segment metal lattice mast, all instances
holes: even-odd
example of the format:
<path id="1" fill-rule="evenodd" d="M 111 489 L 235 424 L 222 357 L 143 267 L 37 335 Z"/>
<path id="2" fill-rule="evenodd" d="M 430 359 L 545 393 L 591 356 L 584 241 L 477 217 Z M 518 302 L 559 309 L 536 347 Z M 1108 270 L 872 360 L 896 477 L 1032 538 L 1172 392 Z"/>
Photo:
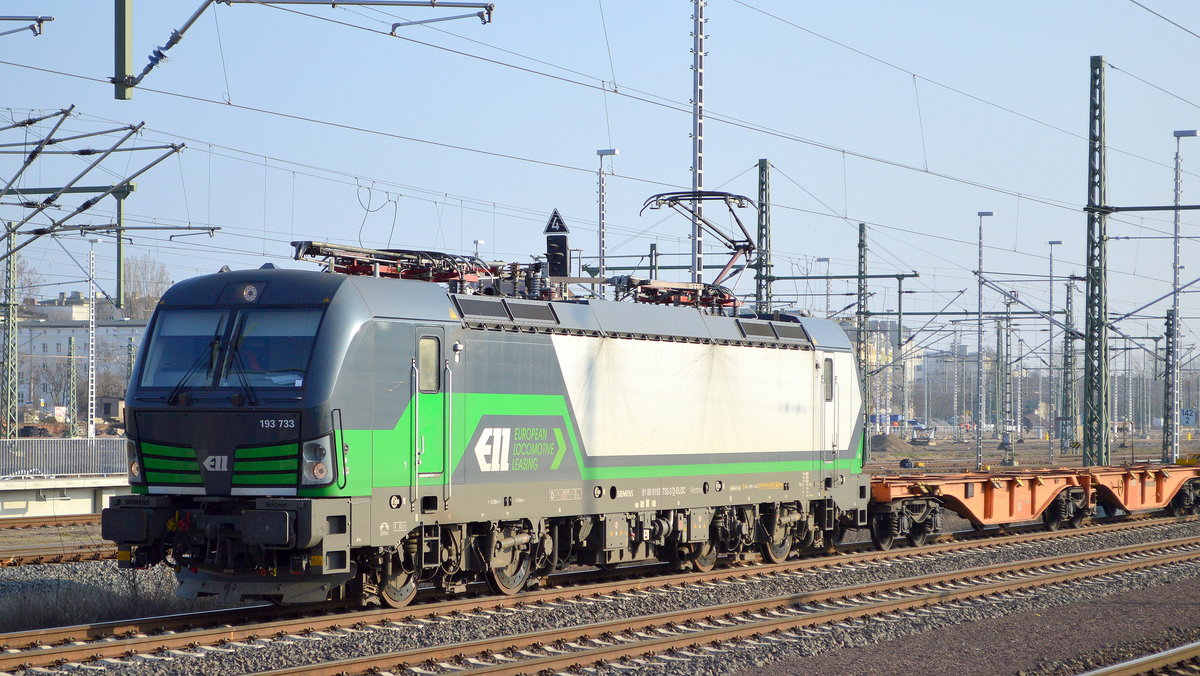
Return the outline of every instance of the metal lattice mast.
<path id="1" fill-rule="evenodd" d="M 1168 309 L 1166 316 L 1164 353 L 1165 355 L 1164 376 L 1162 458 L 1163 462 L 1172 462 L 1172 452 L 1177 442 L 1174 427 L 1171 423 L 1171 418 L 1173 414 L 1173 404 L 1176 400 L 1175 381 L 1169 375 L 1177 369 L 1175 361 L 1177 336 L 1175 331 L 1177 326 L 1174 309 Z"/>
<path id="2" fill-rule="evenodd" d="M 703 131 L 704 115 L 703 104 L 704 82 L 704 28 L 705 20 L 704 16 L 705 0 L 693 0 L 694 5 L 693 26 L 693 80 L 692 179 L 692 190 L 698 192 L 703 190 Z M 703 201 L 694 201 L 691 206 L 694 214 L 692 226 L 692 259 L 691 268 L 692 282 L 699 283 L 703 281 L 703 231 L 702 227 Z"/>
<path id="3" fill-rule="evenodd" d="M 867 307 L 868 297 L 867 274 L 867 254 L 866 223 L 859 223 L 858 256 L 857 301 L 856 307 L 857 363 L 862 391 L 863 411 L 863 429 L 865 434 L 869 426 L 869 405 L 871 393 L 870 380 L 868 373 L 868 359 L 867 322 L 869 315 Z M 865 443 L 865 458 L 870 458 L 870 444 Z"/>
<path id="4" fill-rule="evenodd" d="M 758 159 L 758 213 L 756 237 L 756 258 L 755 293 L 756 311 L 760 313 L 768 312 L 772 309 L 773 293 L 773 265 L 771 259 L 770 206 L 770 162 L 766 159 Z"/>
<path id="5" fill-rule="evenodd" d="M 132 379 L 136 355 L 136 345 L 133 337 L 128 338 L 125 375 L 127 382 Z"/>
<path id="6" fill-rule="evenodd" d="M 901 391 L 901 431 L 905 428 L 910 417 L 909 411 L 910 405 L 910 396 L 907 369 L 907 363 L 905 358 L 903 332 L 903 277 L 897 277 L 897 318 L 896 341 L 896 353 L 892 358 L 897 362 L 899 384 Z"/>
<path id="7" fill-rule="evenodd" d="M 1054 436 L 1061 429 L 1057 420 L 1056 402 L 1054 353 L 1055 325 L 1052 319 L 1054 312 L 1054 280 L 1053 265 L 1054 261 L 1053 252 L 1054 243 L 1050 241 L 1049 272 L 1049 304 L 1050 316 L 1048 320 L 1049 339 L 1048 344 L 1048 361 L 1049 393 L 1047 397 L 1047 410 L 1049 418 L 1048 433 L 1048 462 L 1053 464 L 1054 454 Z"/>
<path id="8" fill-rule="evenodd" d="M 77 384 L 77 379 L 75 365 L 75 337 L 71 335 L 68 339 L 67 370 L 67 390 L 65 394 L 65 403 L 67 419 L 67 428 L 69 436 L 74 437 L 80 436 L 78 423 L 76 390 Z"/>
<path id="9" fill-rule="evenodd" d="M 1023 371 L 1024 343 L 1018 339 L 1016 355 L 1014 362 L 1013 393 L 1012 397 L 1013 403 L 1014 422 L 1017 440 L 1023 442 L 1024 438 L 1023 427 L 1023 385 L 1024 375 Z"/>
<path id="10" fill-rule="evenodd" d="M 1065 283 L 1066 291 L 1061 387 L 1062 395 L 1060 413 L 1060 454 L 1067 454 L 1070 444 L 1076 440 L 1076 428 L 1078 416 L 1075 375 L 1075 364 L 1073 298 L 1075 288 L 1072 282 Z"/>
<path id="11" fill-rule="evenodd" d="M 16 438 L 19 423 L 18 372 L 18 354 L 17 319 L 18 307 L 16 291 L 16 257 L 10 254 L 5 260 L 4 331 L 2 387 L 0 391 L 2 411 L 0 417 L 0 438 Z M 11 253 L 13 241 L 11 237 L 6 244 Z"/>
<path id="12" fill-rule="evenodd" d="M 1002 443 L 1004 447 L 1011 449 L 1012 445 L 1011 426 L 1015 420 L 1015 408 L 1014 404 L 1015 390 L 1013 381 L 1012 318 L 1012 299 L 1005 299 L 1005 317 L 1003 321 L 1003 342 L 1004 352 L 1003 359 L 997 362 L 1002 366 L 1004 372 L 1000 375 L 1003 398 L 1003 411 L 1002 416 L 1004 428 L 1002 432 Z"/>
<path id="13" fill-rule="evenodd" d="M 953 341 L 953 394 L 955 423 L 953 440 L 957 442 L 961 441 L 962 406 L 960 385 L 962 360 L 960 355 L 963 351 L 960 343 L 959 324 L 954 324 Z"/>
<path id="14" fill-rule="evenodd" d="M 1110 463 L 1109 412 L 1110 389 L 1109 374 L 1106 234 L 1107 214 L 1101 209 L 1106 203 L 1106 169 L 1104 91 L 1105 62 L 1103 56 L 1093 56 L 1091 60 L 1090 77 L 1087 252 L 1085 348 L 1083 369 L 1084 385 L 1083 430 L 1083 466 L 1106 465 Z"/>
<path id="15" fill-rule="evenodd" d="M 993 438 L 1000 439 L 1004 419 L 1006 404 L 1006 379 L 1004 366 L 1007 359 L 1004 341 L 1004 323 L 1002 319 L 996 319 L 996 350 L 993 362 L 994 366 L 993 381 L 994 400 L 993 407 Z"/>
<path id="16" fill-rule="evenodd" d="M 1134 426 L 1134 409 L 1133 405 L 1134 393 L 1134 386 L 1132 376 L 1131 356 L 1132 349 L 1126 349 L 1124 357 L 1124 367 L 1125 375 L 1124 382 L 1126 413 L 1125 418 L 1128 423 L 1128 434 L 1132 435 Z M 1132 443 L 1132 438 L 1130 437 L 1128 442 Z"/>
<path id="17" fill-rule="evenodd" d="M 96 343 L 96 328 L 95 305 L 96 297 L 94 240 L 93 245 L 89 250 L 89 286 L 88 309 L 88 340 L 87 373 L 88 379 L 86 431 L 88 438 L 95 438 L 95 401 L 96 379 L 95 357 Z"/>

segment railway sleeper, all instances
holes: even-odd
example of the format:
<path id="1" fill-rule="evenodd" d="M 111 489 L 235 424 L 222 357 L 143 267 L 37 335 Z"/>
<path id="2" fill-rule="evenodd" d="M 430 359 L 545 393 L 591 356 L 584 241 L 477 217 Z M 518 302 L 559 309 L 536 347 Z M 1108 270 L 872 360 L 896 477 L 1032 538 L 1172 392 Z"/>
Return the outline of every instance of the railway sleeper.
<path id="1" fill-rule="evenodd" d="M 942 499 L 935 497 L 901 499 L 885 503 L 873 503 L 869 510 L 869 528 L 871 540 L 877 549 L 886 551 L 893 547 L 897 538 L 904 536 L 910 546 L 918 547 L 924 545 L 930 534 L 942 532 Z"/>

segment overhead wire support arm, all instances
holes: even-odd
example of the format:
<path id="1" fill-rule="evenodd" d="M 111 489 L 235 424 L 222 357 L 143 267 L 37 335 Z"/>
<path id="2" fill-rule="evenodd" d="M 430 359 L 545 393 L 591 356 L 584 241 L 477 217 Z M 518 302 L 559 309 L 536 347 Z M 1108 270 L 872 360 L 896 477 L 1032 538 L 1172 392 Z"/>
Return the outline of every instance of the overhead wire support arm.
<path id="1" fill-rule="evenodd" d="M 494 10 L 494 3 L 468 2 L 442 2 L 438 0 L 204 0 L 201 4 L 178 29 L 173 30 L 166 43 L 155 48 L 148 57 L 148 61 L 140 73 L 136 75 L 122 71 L 124 66 L 117 65 L 117 71 L 110 81 L 119 87 L 130 88 L 138 86 L 151 71 L 167 58 L 167 52 L 179 43 L 185 34 L 212 4 L 294 5 L 325 6 L 332 8 L 339 6 L 372 6 L 476 9 L 478 12 L 452 16 L 396 23 L 392 25 L 391 34 L 401 27 L 467 18 L 478 18 L 484 25 L 491 23 Z M 132 35 L 129 26 L 122 23 L 118 28 L 116 38 L 118 52 L 127 47 Z M 119 13 L 119 24 L 129 18 Z"/>
<path id="2" fill-rule="evenodd" d="M 104 198 L 126 189 L 138 177 L 172 155 L 184 149 L 185 145 L 179 144 L 161 155 L 136 172 L 109 187 L 103 192 L 85 201 L 67 215 L 53 222 L 44 229 L 44 234 L 53 234 L 63 229 L 67 221 L 89 209 Z M 42 234 L 34 236 L 0 253 L 0 260 L 7 258 L 30 244 Z M 16 237 L 16 229 L 28 223 L 30 216 L 9 228 L 5 235 L 4 240 Z M 65 192 L 67 188 L 62 188 L 55 192 L 55 198 Z M 49 205 L 47 201 L 42 209 Z"/>
<path id="3" fill-rule="evenodd" d="M 33 210 L 21 220 L 9 226 L 10 232 L 24 225 L 47 208 L 55 204 L 59 197 L 66 192 L 97 166 L 103 162 L 112 152 L 141 129 L 144 123 L 140 123 L 126 128 L 127 133 L 106 150 L 100 152 L 98 157 L 63 186 L 40 202 L 29 207 Z"/>
<path id="4" fill-rule="evenodd" d="M 49 16 L 0 16 L 0 21 L 32 22 L 28 25 L 18 28 L 0 32 L 0 36 L 4 36 L 17 33 L 23 32 L 27 30 L 32 32 L 36 36 L 42 35 L 43 29 L 43 23 L 53 21 L 55 17 Z"/>
<path id="5" fill-rule="evenodd" d="M 32 118 L 16 124 L 0 129 L 0 131 L 21 127 L 27 127 L 57 115 L 61 116 L 50 131 L 27 156 L 25 160 L 0 192 L 0 199 L 4 198 L 13 186 L 38 157 L 41 152 L 49 143 L 52 137 L 74 110 L 74 104 L 68 108 L 40 118 Z"/>
<path id="6" fill-rule="evenodd" d="M 1036 308 L 1022 300 L 1016 295 L 985 278 L 982 280 L 984 285 L 1000 294 L 1012 302 L 1026 307 L 1036 315 L 1052 323 L 1065 331 L 1076 333 L 1074 329 L 1068 327 L 1064 322 L 1054 318 L 1051 314 Z M 1135 340 L 1135 337 L 1128 336 L 1117 328 L 1111 320 L 1107 325 L 1108 329 L 1114 332 L 1121 338 L 1128 340 Z M 1140 348 L 1158 359 L 1159 358 L 1154 352 L 1138 343 Z"/>
<path id="7" fill-rule="evenodd" d="M 1124 212 L 1144 212 L 1186 210 L 1200 210 L 1200 205 L 1181 205 L 1177 206 L 1171 205 L 1133 206 L 1125 207 L 1105 205 L 1090 207 L 1085 207 L 1084 211 L 1108 214 Z"/>

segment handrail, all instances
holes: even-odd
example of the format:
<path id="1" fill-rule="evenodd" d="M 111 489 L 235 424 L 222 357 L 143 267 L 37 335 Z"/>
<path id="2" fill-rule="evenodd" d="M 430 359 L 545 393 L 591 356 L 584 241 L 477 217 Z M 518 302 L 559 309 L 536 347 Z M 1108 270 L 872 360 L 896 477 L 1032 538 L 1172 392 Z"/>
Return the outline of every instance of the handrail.
<path id="1" fill-rule="evenodd" d="M 418 465 L 421 452 L 418 448 L 420 436 L 419 419 L 419 371 L 415 355 L 412 359 L 411 376 L 411 388 L 410 405 L 412 409 L 412 425 L 413 429 L 412 440 L 412 447 L 413 451 L 410 478 L 410 511 L 416 512 L 418 484 Z"/>
<path id="2" fill-rule="evenodd" d="M 444 492 L 444 504 L 448 505 L 452 495 L 452 474 L 451 470 L 452 448 L 452 372 L 450 368 L 450 362 L 447 358 L 444 362 L 445 385 L 443 396 L 444 400 L 443 409 L 443 454 Z"/>

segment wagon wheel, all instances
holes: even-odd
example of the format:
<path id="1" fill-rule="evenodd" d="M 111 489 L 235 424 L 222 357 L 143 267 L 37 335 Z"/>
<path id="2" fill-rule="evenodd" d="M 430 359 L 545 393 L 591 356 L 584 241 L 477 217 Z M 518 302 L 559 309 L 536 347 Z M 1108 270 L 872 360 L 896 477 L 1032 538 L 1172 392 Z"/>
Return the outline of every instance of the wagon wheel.
<path id="1" fill-rule="evenodd" d="M 1077 511 L 1075 515 L 1070 519 L 1070 524 L 1071 528 L 1076 529 L 1080 528 L 1083 524 L 1086 517 L 1085 513 L 1081 511 Z"/>
<path id="2" fill-rule="evenodd" d="M 772 535 L 771 539 L 760 542 L 760 549 L 764 558 L 767 562 L 775 564 L 780 563 L 787 559 L 791 551 L 793 540 L 789 529 L 785 526 L 780 526 L 773 529 Z"/>
<path id="3" fill-rule="evenodd" d="M 850 529 L 842 522 L 838 521 L 828 536 L 828 543 L 830 548 L 843 544 L 846 540 Z"/>
<path id="4" fill-rule="evenodd" d="M 524 588 L 530 577 L 530 560 L 528 554 L 524 552 L 515 552 L 513 557 L 509 564 L 501 568 L 489 567 L 485 574 L 486 580 L 490 588 L 498 594 L 509 595 L 515 594 Z"/>
<path id="5" fill-rule="evenodd" d="M 712 541 L 705 541 L 705 542 L 693 544 L 689 558 L 696 572 L 709 572 L 714 568 L 717 562 L 719 554 L 715 545 Z"/>
<path id="6" fill-rule="evenodd" d="M 809 549 L 814 545 L 816 537 L 815 530 L 808 524 L 804 524 L 801 536 L 796 543 L 797 550 L 802 551 Z"/>
<path id="7" fill-rule="evenodd" d="M 1182 517 L 1192 512 L 1196 502 L 1189 485 L 1184 485 L 1179 490 L 1167 507 L 1166 510 L 1169 515 L 1175 517 Z"/>
<path id="8" fill-rule="evenodd" d="M 409 604 L 415 596 L 417 591 L 417 583 L 416 578 L 413 574 L 406 572 L 401 572 L 394 575 L 389 579 L 380 584 L 377 591 L 379 599 L 382 605 L 391 608 L 400 608 Z"/>
<path id="9" fill-rule="evenodd" d="M 906 534 L 906 539 L 909 545 L 913 547 L 921 547 L 927 542 L 929 531 L 928 523 L 919 523 L 913 525 L 912 529 Z"/>
<path id="10" fill-rule="evenodd" d="M 870 533 L 871 541 L 878 550 L 882 551 L 886 551 L 891 549 L 894 543 L 896 535 L 892 529 L 891 519 L 881 518 L 885 515 L 881 513 L 876 515 L 871 519 L 870 528 Z"/>
<path id="11" fill-rule="evenodd" d="M 1047 531 L 1055 531 L 1059 530 L 1063 521 L 1059 519 L 1057 503 L 1054 503 L 1043 512 L 1042 519 L 1044 525 Z"/>

